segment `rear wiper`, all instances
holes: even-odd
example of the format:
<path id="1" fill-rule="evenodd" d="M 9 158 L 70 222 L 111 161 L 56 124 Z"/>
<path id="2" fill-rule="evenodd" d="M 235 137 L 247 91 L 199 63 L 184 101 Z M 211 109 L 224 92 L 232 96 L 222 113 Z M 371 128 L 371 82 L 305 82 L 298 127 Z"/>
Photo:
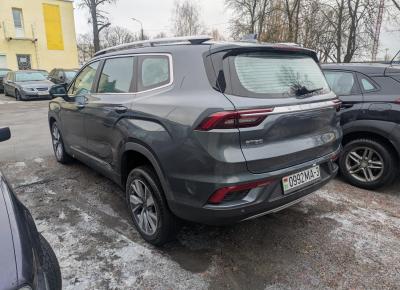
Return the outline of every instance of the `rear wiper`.
<path id="1" fill-rule="evenodd" d="M 297 97 L 298 97 L 311 94 L 322 90 L 325 88 L 318 88 L 310 90 L 307 87 L 303 86 L 302 87 L 295 89 L 295 93 Z"/>

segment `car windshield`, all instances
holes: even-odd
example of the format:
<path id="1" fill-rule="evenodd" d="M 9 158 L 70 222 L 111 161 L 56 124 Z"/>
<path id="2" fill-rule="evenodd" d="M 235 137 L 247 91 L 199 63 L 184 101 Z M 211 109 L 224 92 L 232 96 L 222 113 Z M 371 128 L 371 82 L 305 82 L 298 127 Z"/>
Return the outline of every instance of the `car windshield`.
<path id="1" fill-rule="evenodd" d="M 320 93 L 329 89 L 328 85 L 317 63 L 311 57 L 304 55 L 297 55 L 270 53 L 246 53 L 235 56 L 234 63 L 237 76 L 242 88 L 240 95 L 265 98 L 266 97 L 290 97 L 294 96 L 298 97 L 315 93 Z"/>
<path id="2" fill-rule="evenodd" d="M 19 72 L 17 73 L 16 74 L 16 80 L 17 82 L 34 81 L 39 81 L 46 80 L 45 76 L 40 72 Z"/>
<path id="3" fill-rule="evenodd" d="M 71 80 L 74 78 L 77 73 L 77 71 L 65 71 L 66 79 Z"/>
<path id="4" fill-rule="evenodd" d="M 39 73 L 40 73 L 47 78 L 49 74 L 47 71 L 39 71 Z"/>

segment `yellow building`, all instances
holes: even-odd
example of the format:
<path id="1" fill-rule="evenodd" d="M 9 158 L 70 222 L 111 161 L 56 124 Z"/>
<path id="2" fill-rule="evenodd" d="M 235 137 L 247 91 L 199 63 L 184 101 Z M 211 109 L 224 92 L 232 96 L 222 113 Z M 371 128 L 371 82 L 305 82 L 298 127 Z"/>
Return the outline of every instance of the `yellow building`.
<path id="1" fill-rule="evenodd" d="M 20 69 L 44 69 L 49 71 L 54 68 L 78 68 L 78 59 L 73 9 L 73 1 L 67 0 L 0 0 L 0 68 L 7 68 L 15 70 Z"/>

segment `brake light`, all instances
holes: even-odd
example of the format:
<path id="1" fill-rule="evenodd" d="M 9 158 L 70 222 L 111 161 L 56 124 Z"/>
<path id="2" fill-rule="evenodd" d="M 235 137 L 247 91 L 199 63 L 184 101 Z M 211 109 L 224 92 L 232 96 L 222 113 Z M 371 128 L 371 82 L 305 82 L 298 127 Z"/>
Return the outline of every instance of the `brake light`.
<path id="1" fill-rule="evenodd" d="M 400 98 L 398 98 L 395 102 L 396 104 L 400 104 Z"/>
<path id="2" fill-rule="evenodd" d="M 204 120 L 196 129 L 202 131 L 209 131 L 213 129 L 227 129 L 240 128 L 251 127 L 259 125 L 267 116 L 269 113 L 273 112 L 273 108 L 268 108 L 266 109 L 244 110 L 232 111 L 228 111 L 218 112 L 211 115 Z"/>
<path id="3" fill-rule="evenodd" d="M 231 186 L 221 188 L 217 190 L 212 194 L 208 200 L 209 203 L 216 204 L 221 203 L 224 199 L 227 194 L 234 192 L 238 192 L 247 190 L 247 191 L 258 187 L 262 187 L 270 184 L 273 182 L 270 180 L 265 180 L 261 181 L 258 181 L 250 183 Z"/>

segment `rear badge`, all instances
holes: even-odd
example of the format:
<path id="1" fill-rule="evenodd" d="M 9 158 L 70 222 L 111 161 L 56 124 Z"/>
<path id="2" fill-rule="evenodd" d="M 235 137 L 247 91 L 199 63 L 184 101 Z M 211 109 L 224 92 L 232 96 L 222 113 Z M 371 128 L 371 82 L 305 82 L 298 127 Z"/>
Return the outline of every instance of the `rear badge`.
<path id="1" fill-rule="evenodd" d="M 256 139 L 254 140 L 247 140 L 245 141 L 246 145 L 258 145 L 263 144 L 263 139 Z"/>

